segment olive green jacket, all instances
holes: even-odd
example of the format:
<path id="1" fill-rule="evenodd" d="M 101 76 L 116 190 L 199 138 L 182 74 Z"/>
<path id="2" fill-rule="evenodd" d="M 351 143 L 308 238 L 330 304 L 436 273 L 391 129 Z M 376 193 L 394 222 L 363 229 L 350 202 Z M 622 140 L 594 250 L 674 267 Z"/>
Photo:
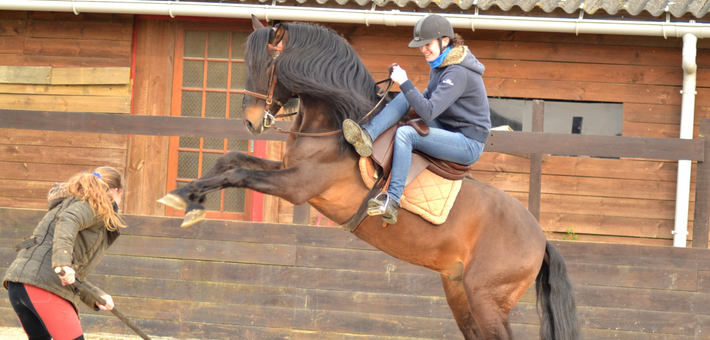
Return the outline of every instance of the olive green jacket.
<path id="1" fill-rule="evenodd" d="M 32 236 L 35 242 L 23 243 L 26 247 L 20 250 L 17 257 L 8 269 L 3 280 L 3 285 L 7 290 L 8 282 L 26 283 L 49 291 L 71 302 L 78 313 L 78 305 L 79 299 L 93 309 L 98 310 L 93 300 L 79 291 L 75 292 L 70 286 L 63 286 L 60 279 L 53 269 L 59 266 L 71 266 L 76 272 L 76 278 L 98 295 L 102 296 L 106 293 L 86 281 L 85 277 L 96 267 L 107 250 L 118 237 L 120 232 L 107 230 L 102 219 L 95 215 L 89 203 L 81 200 L 76 197 L 61 197 L 53 200 L 49 203 L 49 211 L 35 229 Z"/>

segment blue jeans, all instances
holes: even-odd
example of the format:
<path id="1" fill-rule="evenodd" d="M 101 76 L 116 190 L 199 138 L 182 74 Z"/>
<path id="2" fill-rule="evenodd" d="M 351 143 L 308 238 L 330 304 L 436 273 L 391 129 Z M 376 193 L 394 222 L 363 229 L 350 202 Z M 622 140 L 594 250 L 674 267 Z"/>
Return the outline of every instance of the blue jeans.
<path id="1" fill-rule="evenodd" d="M 479 158 L 484 148 L 484 143 L 473 140 L 458 132 L 454 132 L 443 129 L 435 119 L 426 124 L 431 128 L 428 136 L 421 136 L 412 126 L 403 126 L 398 129 L 395 136 L 392 166 L 392 172 L 388 195 L 397 202 L 399 202 L 403 191 L 411 164 L 412 150 L 418 150 L 424 153 L 440 159 L 466 165 L 474 164 Z M 373 140 L 401 119 L 409 109 L 409 105 L 404 95 L 400 93 L 376 116 L 368 123 L 363 126 L 370 135 Z"/>

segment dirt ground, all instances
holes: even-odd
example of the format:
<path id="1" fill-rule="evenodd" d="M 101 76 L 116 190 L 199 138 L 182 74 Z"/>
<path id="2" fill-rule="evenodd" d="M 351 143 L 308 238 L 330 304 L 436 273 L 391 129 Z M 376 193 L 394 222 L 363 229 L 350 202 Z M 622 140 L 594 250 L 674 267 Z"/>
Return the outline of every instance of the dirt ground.
<path id="1" fill-rule="evenodd" d="M 138 335 L 132 336 L 112 334 L 100 333 L 101 334 L 93 333 L 84 334 L 85 339 L 90 340 L 142 340 Z M 9 327 L 0 327 L 0 340 L 26 340 L 27 338 L 24 332 L 21 328 Z M 175 338 L 169 337 L 155 337 L 151 336 L 151 339 L 156 340 L 176 340 Z"/>

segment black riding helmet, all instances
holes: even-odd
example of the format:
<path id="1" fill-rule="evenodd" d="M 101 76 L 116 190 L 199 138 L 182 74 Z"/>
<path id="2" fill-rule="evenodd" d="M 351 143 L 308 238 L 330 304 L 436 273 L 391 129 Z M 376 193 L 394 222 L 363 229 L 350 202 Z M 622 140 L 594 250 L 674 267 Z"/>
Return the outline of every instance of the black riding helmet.
<path id="1" fill-rule="evenodd" d="M 441 41 L 442 37 L 449 37 L 451 40 L 454 36 L 453 29 L 449 21 L 443 16 L 435 14 L 430 14 L 419 20 L 414 28 L 413 39 L 408 46 L 411 48 L 418 48 L 426 45 L 432 41 L 438 39 L 440 49 L 442 48 Z"/>

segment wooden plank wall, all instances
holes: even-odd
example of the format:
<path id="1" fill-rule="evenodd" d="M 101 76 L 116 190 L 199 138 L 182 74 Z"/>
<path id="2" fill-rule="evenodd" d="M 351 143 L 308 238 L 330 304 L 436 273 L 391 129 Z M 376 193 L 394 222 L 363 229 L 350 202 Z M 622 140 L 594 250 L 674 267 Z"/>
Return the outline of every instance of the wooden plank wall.
<path id="1" fill-rule="evenodd" d="M 133 15 L 55 13 L 45 12 L 0 11 L 0 73 L 0 107 L 30 110 L 97 112 L 129 114 L 131 109 L 131 85 L 130 76 L 133 30 Z M 70 133 L 42 131 L 0 129 L 0 206 L 9 207 L 38 208 L 46 207 L 46 193 L 55 182 L 64 181 L 77 172 L 104 165 L 113 166 L 123 173 L 126 166 L 128 135 Z"/>
<path id="2" fill-rule="evenodd" d="M 206 221 L 186 229 L 179 228 L 180 219 L 174 218 L 127 215 L 128 227 L 89 279 L 112 295 L 118 308 L 151 336 L 206 339 L 306 339 L 372 340 L 461 339 L 445 299 L 438 274 L 394 259 L 338 228 L 264 223 Z M 552 241 L 566 258 L 570 276 L 575 284 L 575 296 L 585 339 L 659 339 L 676 340 L 705 339 L 710 318 L 710 250 L 651 246 L 590 243 L 575 241 Z M 30 234 L 45 212 L 40 210 L 0 208 L 0 274 L 4 272 L 16 255 L 11 246 Z M 537 339 L 539 319 L 536 313 L 534 289 L 530 289 L 510 314 L 517 339 Z M 82 324 L 87 332 L 132 333 L 109 313 L 97 313 L 82 308 Z M 0 293 L 0 326 L 18 326 L 6 296 Z"/>
<path id="3" fill-rule="evenodd" d="M 682 40 L 677 38 L 559 34 L 526 32 L 457 30 L 465 39 L 468 46 L 486 67 L 484 79 L 489 97 L 623 103 L 623 136 L 678 138 L 679 132 L 682 73 L 681 64 Z M 566 231 L 571 230 L 583 241 L 661 245 L 671 245 L 674 220 L 677 162 L 635 159 L 622 160 L 550 156 L 543 164 L 541 216 L 541 224 L 550 239 L 569 237 Z M 411 28 L 344 25 L 333 25 L 353 46 L 377 79 L 385 79 L 387 66 L 394 61 L 402 65 L 417 87 L 424 89 L 428 80 L 429 68 L 418 50 L 405 47 L 411 37 Z M 474 178 L 505 190 L 527 205 L 529 159 L 497 153 L 485 153 L 475 165 Z M 698 119 L 710 117 L 710 54 L 708 42 L 699 41 L 695 133 L 697 139 Z M 694 198 L 691 193 L 688 229 L 692 229 Z M 691 192 L 695 191 L 695 165 L 693 165 Z"/>

